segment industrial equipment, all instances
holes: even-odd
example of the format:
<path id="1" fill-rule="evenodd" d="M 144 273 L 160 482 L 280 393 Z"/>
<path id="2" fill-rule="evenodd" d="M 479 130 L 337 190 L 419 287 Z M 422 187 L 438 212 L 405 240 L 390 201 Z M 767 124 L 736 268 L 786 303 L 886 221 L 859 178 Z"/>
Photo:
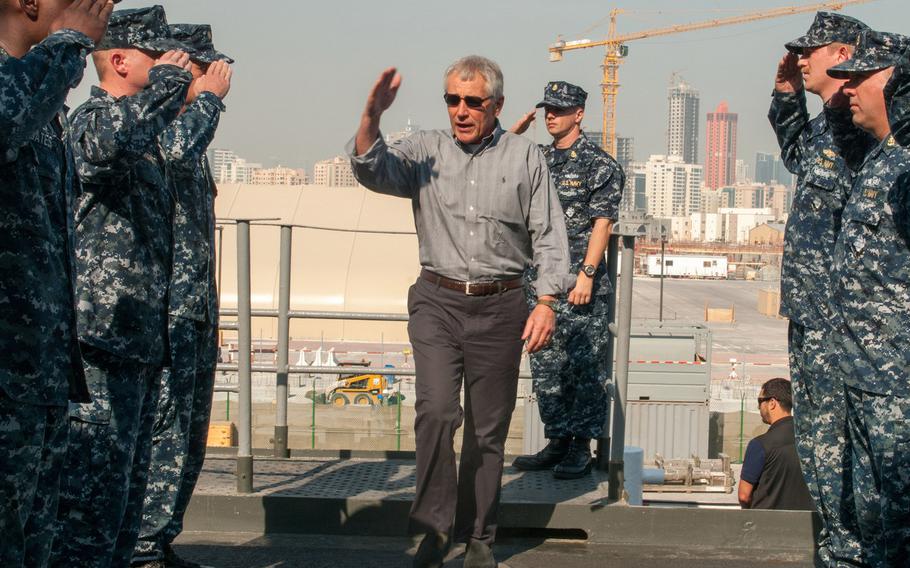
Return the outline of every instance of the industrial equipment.
<path id="1" fill-rule="evenodd" d="M 562 60 L 563 52 L 602 46 L 606 48 L 603 64 L 602 94 L 604 106 L 601 148 L 616 157 L 616 100 L 619 90 L 618 70 L 623 58 L 627 56 L 629 51 L 627 43 L 642 39 L 780 17 L 825 9 L 830 10 L 841 10 L 845 5 L 866 3 L 873 0 L 840 0 L 800 6 L 792 6 L 754 12 L 732 17 L 687 24 L 676 25 L 620 35 L 617 34 L 617 17 L 628 11 L 623 9 L 613 9 L 610 13 L 610 21 L 607 39 L 600 41 L 594 41 L 587 39 L 564 41 L 560 37 L 549 49 L 551 63 Z"/>

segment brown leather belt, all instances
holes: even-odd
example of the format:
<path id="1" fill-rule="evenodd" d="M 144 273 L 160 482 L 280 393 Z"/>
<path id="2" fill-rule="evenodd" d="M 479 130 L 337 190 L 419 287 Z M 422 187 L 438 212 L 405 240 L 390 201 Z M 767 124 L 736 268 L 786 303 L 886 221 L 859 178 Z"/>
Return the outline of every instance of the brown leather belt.
<path id="1" fill-rule="evenodd" d="M 421 278 L 441 287 L 461 292 L 469 296 L 483 296 L 495 294 L 514 289 L 523 286 L 523 278 L 519 277 L 514 279 L 493 281 L 479 281 L 469 282 L 450 279 L 432 272 L 424 269 L 420 274 Z"/>

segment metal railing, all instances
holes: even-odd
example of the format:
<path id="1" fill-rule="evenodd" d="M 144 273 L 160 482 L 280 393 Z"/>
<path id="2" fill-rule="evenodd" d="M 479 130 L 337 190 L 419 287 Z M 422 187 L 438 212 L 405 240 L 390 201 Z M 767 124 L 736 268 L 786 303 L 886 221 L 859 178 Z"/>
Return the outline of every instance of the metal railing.
<path id="1" fill-rule="evenodd" d="M 332 366 L 289 366 L 289 335 L 291 319 L 314 319 L 407 322 L 407 314 L 290 310 L 292 230 L 297 225 L 255 222 L 275 219 L 231 219 L 236 225 L 237 251 L 237 309 L 220 309 L 220 316 L 237 318 L 236 322 L 225 321 L 219 324 L 221 330 L 236 330 L 238 335 L 238 360 L 236 364 L 218 364 L 217 371 L 237 371 L 238 383 L 236 388 L 219 386 L 215 392 L 237 393 L 238 397 L 238 445 L 236 471 L 238 493 L 252 493 L 254 476 L 252 438 L 252 372 L 274 373 L 276 377 L 276 416 L 273 443 L 274 457 L 285 458 L 290 456 L 288 441 L 288 377 L 292 374 L 348 374 L 352 368 Z M 630 337 L 635 234 L 614 233 L 608 251 L 608 270 L 616 292 L 618 250 L 622 248 L 622 278 L 619 286 L 618 303 L 615 294 L 610 298 L 610 314 L 615 313 L 615 305 L 619 305 L 617 323 L 611 323 L 607 357 L 612 358 L 615 337 L 616 373 L 612 395 L 613 405 L 612 436 L 598 440 L 598 468 L 609 470 L 609 498 L 620 499 L 623 485 L 623 454 L 625 434 L 625 410 L 628 376 L 628 360 Z M 280 227 L 280 264 L 278 309 L 251 309 L 251 263 L 250 224 Z M 251 330 L 253 317 L 278 318 L 277 360 L 275 365 L 254 365 Z M 377 374 L 397 376 L 415 376 L 415 370 L 407 368 L 358 368 L 358 374 Z M 388 231 L 349 231 L 356 232 L 392 234 L 408 234 Z M 522 372 L 518 378 L 531 379 L 530 373 Z M 305 226 L 309 229 L 339 230 L 330 228 Z M 400 411 L 401 401 L 400 396 L 397 402 Z M 316 402 L 314 393 L 313 399 L 314 411 Z M 611 423 L 608 412 L 607 425 Z"/>

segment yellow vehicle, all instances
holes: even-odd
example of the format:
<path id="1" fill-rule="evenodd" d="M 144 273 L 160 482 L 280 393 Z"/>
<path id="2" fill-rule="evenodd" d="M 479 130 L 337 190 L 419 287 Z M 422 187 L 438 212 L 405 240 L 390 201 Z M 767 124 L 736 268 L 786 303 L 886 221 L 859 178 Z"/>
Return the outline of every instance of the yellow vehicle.
<path id="1" fill-rule="evenodd" d="M 380 405 L 389 391 L 388 381 L 385 376 L 377 374 L 362 374 L 341 377 L 335 387 L 329 391 L 326 397 L 326 401 L 336 407 L 341 407 L 351 404 L 358 406 L 365 406 Z"/>

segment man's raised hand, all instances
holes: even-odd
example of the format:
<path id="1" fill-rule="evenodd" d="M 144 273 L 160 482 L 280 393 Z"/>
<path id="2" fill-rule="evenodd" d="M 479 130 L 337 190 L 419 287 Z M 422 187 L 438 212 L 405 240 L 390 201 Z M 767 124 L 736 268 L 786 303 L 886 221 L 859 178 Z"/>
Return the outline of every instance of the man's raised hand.
<path id="1" fill-rule="evenodd" d="M 154 66 L 173 65 L 181 68 L 189 72 L 191 68 L 191 62 L 188 54 L 179 50 L 174 50 L 163 53 L 155 62 Z"/>
<path id="2" fill-rule="evenodd" d="M 790 52 L 780 60 L 775 78 L 775 91 L 782 93 L 795 93 L 803 90 L 803 80 L 802 73 L 798 66 L 798 56 L 794 53 Z"/>
<path id="3" fill-rule="evenodd" d="M 229 64 L 221 59 L 210 64 L 208 69 L 204 75 L 195 81 L 191 87 L 197 95 L 203 92 L 211 92 L 219 98 L 223 100 L 230 90 L 231 84 L 232 70 Z"/>
<path id="4" fill-rule="evenodd" d="M 61 13 L 50 26 L 50 33 L 65 29 L 70 29 L 81 32 L 90 38 L 96 44 L 100 42 L 105 35 L 110 17 L 114 7 L 112 0 L 76 0 Z"/>
<path id="5" fill-rule="evenodd" d="M 536 117 L 536 108 L 523 115 L 510 129 L 510 132 L 517 134 L 523 134 L 530 126 L 534 121 Z"/>
<path id="6" fill-rule="evenodd" d="M 383 71 L 370 93 L 367 102 L 365 113 L 372 118 L 377 118 L 386 110 L 391 106 L 395 99 L 399 88 L 401 84 L 401 76 L 393 66 Z"/>

